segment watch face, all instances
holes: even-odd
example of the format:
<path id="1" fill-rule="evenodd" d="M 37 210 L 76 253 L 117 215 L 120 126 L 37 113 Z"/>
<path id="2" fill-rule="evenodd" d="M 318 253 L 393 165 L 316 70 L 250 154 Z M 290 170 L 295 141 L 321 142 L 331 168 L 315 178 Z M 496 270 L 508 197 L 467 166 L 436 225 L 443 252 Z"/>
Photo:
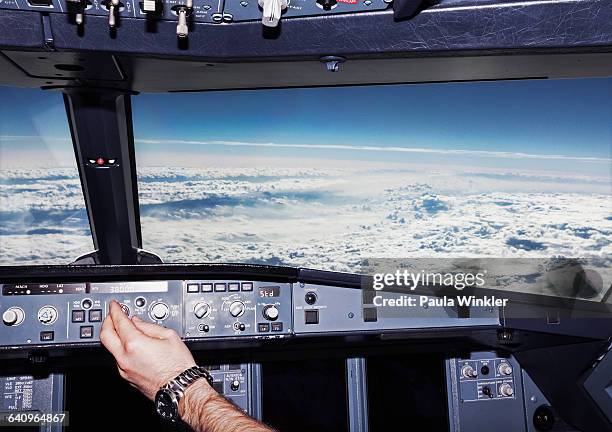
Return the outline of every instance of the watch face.
<path id="1" fill-rule="evenodd" d="M 155 399 L 155 407 L 158 414 L 163 418 L 170 421 L 175 421 L 178 417 L 178 401 L 176 397 L 173 392 L 167 389 L 162 389 L 157 392 Z"/>

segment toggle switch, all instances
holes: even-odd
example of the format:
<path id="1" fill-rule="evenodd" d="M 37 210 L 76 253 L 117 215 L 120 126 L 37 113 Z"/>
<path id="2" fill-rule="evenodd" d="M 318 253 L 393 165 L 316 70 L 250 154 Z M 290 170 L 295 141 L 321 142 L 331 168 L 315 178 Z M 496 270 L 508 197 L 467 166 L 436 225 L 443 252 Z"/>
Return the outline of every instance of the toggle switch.
<path id="1" fill-rule="evenodd" d="M 188 0 L 185 5 L 181 5 L 173 7 L 173 11 L 178 17 L 178 21 L 176 31 L 178 38 L 187 38 L 189 31 L 187 21 L 187 17 L 191 14 L 193 5 L 193 0 Z"/>
<path id="2" fill-rule="evenodd" d="M 115 7 L 115 6 L 112 2 L 108 7 L 109 14 L 108 23 L 110 28 L 114 28 L 116 26 Z"/>
<path id="3" fill-rule="evenodd" d="M 283 10 L 287 9 L 288 4 L 287 0 L 258 0 L 259 6 L 263 9 L 262 20 L 262 24 L 267 27 L 277 27 L 280 21 Z"/>

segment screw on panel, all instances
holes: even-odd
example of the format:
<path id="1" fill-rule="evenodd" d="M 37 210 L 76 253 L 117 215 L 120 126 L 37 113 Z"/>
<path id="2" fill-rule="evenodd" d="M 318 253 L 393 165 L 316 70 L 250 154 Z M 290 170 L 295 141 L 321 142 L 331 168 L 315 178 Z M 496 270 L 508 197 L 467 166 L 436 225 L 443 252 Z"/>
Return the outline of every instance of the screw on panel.
<path id="1" fill-rule="evenodd" d="M 331 72 L 336 72 L 339 70 L 340 64 L 346 61 L 346 59 L 342 57 L 334 56 L 325 56 L 320 59 L 321 62 L 325 64 L 326 69 Z"/>

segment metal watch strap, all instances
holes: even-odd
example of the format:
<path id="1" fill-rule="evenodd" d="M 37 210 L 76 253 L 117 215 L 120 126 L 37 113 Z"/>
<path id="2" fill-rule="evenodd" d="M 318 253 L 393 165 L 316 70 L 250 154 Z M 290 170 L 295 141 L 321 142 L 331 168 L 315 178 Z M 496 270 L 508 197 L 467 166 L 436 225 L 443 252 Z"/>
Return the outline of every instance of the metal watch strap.
<path id="1" fill-rule="evenodd" d="M 167 383 L 167 384 L 163 387 L 174 391 L 179 394 L 179 398 L 183 396 L 184 391 L 195 381 L 200 378 L 205 378 L 209 384 L 209 385 L 213 386 L 213 378 L 211 374 L 204 368 L 200 366 L 193 366 L 183 372 Z"/>

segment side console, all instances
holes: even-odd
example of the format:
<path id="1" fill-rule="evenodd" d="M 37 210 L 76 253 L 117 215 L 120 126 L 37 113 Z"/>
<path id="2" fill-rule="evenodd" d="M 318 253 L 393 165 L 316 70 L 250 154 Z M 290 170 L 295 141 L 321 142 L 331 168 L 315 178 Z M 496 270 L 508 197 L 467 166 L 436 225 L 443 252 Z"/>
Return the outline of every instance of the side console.
<path id="1" fill-rule="evenodd" d="M 513 357 L 501 357 L 493 352 L 474 352 L 463 358 L 451 358 L 446 361 L 447 388 L 450 432 L 474 432 L 486 430 L 493 430 L 501 432 L 533 432 L 556 431 L 571 432 L 576 431 L 561 420 L 548 401 L 527 373 Z"/>

